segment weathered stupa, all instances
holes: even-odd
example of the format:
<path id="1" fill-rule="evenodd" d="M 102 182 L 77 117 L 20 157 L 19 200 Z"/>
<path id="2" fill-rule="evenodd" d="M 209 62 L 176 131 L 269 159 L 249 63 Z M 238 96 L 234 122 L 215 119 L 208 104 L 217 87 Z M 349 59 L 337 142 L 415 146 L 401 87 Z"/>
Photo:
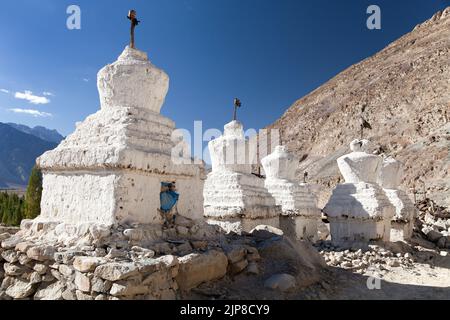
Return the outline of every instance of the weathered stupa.
<path id="1" fill-rule="evenodd" d="M 337 161 L 339 169 L 345 180 L 345 184 L 340 184 L 336 186 L 329 201 L 323 210 L 329 217 L 332 242 L 338 244 L 342 244 L 356 242 L 366 242 L 372 240 L 390 241 L 391 220 L 395 213 L 395 209 L 392 205 L 382 189 L 377 182 L 380 172 L 382 164 L 382 157 L 366 153 L 369 144 L 369 140 L 354 140 L 350 145 L 352 152 L 339 158 Z"/>
<path id="2" fill-rule="evenodd" d="M 203 169 L 201 165 L 187 164 L 178 164 L 172 157 L 172 150 L 178 138 L 172 139 L 172 134 L 175 128 L 175 122 L 159 114 L 169 88 L 169 78 L 165 72 L 157 68 L 149 61 L 146 53 L 127 46 L 116 62 L 105 67 L 99 72 L 97 83 L 100 97 L 101 109 L 78 125 L 75 132 L 67 137 L 57 148 L 44 154 L 37 162 L 43 173 L 42 213 L 38 220 L 79 224 L 84 223 L 96 223 L 108 225 L 126 223 L 161 224 L 161 217 L 159 213 L 161 182 L 175 182 L 180 195 L 178 210 L 180 214 L 193 219 L 203 218 L 203 200 Z"/>
<path id="3" fill-rule="evenodd" d="M 276 204 L 281 206 L 282 212 L 280 219 L 280 227 L 286 235 L 293 236 L 298 239 L 307 239 L 313 241 L 317 241 L 318 229 L 318 224 L 321 214 L 316 204 L 316 200 L 309 187 L 306 183 L 300 183 L 295 180 L 295 175 L 299 162 L 292 154 L 288 152 L 286 146 L 276 146 L 274 152 L 261 160 L 266 176 L 265 185 L 268 190 L 276 200 Z"/>
<path id="4" fill-rule="evenodd" d="M 204 187 L 204 213 L 208 223 L 218 225 L 228 232 L 232 231 L 238 233 L 251 231 L 255 227 L 259 225 L 268 225 L 279 228 L 279 217 L 281 208 L 276 205 L 275 200 L 264 187 L 264 180 L 252 174 L 252 157 L 257 154 L 250 149 L 249 141 L 245 138 L 242 124 L 235 120 L 225 125 L 223 136 L 209 142 L 209 148 L 213 170 L 208 175 Z"/>
<path id="5" fill-rule="evenodd" d="M 412 235 L 415 212 L 415 206 L 408 196 L 404 191 L 399 189 L 403 176 L 403 164 L 399 161 L 391 157 L 383 158 L 382 166 L 378 180 L 378 181 L 392 205 L 395 207 L 395 214 L 391 223 L 391 241 L 404 241 L 410 239 Z"/>

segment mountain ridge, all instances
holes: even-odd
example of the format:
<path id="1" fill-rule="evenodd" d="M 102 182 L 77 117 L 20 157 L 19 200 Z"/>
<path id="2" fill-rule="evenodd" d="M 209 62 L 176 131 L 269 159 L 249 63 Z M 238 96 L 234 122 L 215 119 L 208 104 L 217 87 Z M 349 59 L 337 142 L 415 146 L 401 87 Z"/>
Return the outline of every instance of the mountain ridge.
<path id="1" fill-rule="evenodd" d="M 47 141 L 59 144 L 64 138 L 58 131 L 54 129 L 53 130 L 42 126 L 36 126 L 32 128 L 28 126 L 22 124 L 12 123 L 6 123 L 6 125 L 8 125 L 16 129 L 25 133 L 30 134 L 39 138 L 45 141 Z"/>
<path id="2" fill-rule="evenodd" d="M 9 125 L 0 122 L 0 135 L 3 139 L 0 139 L 0 188 L 22 188 L 27 185 L 29 176 L 37 158 L 46 151 L 53 149 L 57 146 L 57 143 L 46 141 L 39 138 L 33 135 L 22 132 Z"/>

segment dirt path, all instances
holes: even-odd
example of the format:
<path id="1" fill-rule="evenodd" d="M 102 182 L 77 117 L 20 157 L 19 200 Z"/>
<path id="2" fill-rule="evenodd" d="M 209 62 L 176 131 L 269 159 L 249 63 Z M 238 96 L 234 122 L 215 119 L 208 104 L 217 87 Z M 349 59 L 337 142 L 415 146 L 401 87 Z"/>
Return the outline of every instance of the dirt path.
<path id="1" fill-rule="evenodd" d="M 320 254 L 325 257 L 328 267 L 315 268 L 314 275 L 321 277 L 317 283 L 299 285 L 302 289 L 284 293 L 264 288 L 264 282 L 271 274 L 278 273 L 297 274 L 303 272 L 308 273 L 297 279 L 304 279 L 313 275 L 307 270 L 305 263 L 299 264 L 299 268 L 292 269 L 293 264 L 287 263 L 287 259 L 274 256 L 274 252 L 284 252 L 276 247 L 267 256 L 267 251 L 261 250 L 265 261 L 260 270 L 262 274 L 250 276 L 242 273 L 234 277 L 229 277 L 216 282 L 205 284 L 194 290 L 189 298 L 194 299 L 230 299 L 245 300 L 250 299 L 263 300 L 267 299 L 310 300 L 427 300 L 435 299 L 440 300 L 450 300 L 450 252 L 425 248 L 421 246 L 397 243 L 386 246 L 374 245 L 364 252 L 360 250 L 347 250 L 336 248 L 319 247 Z M 354 262 L 349 267 L 345 267 L 350 260 Z M 362 262 L 368 263 L 362 268 L 359 267 Z M 306 252 L 302 251 L 303 255 L 308 256 Z"/>

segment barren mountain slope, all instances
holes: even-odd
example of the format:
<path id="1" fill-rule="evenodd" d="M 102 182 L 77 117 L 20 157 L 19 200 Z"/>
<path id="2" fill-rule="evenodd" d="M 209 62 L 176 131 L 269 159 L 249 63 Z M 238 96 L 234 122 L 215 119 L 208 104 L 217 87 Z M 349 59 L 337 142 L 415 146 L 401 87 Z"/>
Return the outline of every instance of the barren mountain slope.
<path id="1" fill-rule="evenodd" d="M 347 145 L 354 139 L 359 137 L 359 119 L 361 107 L 367 99 L 366 118 L 374 129 L 365 131 L 365 137 L 372 141 L 375 149 L 392 155 L 405 164 L 405 177 L 402 187 L 409 192 L 416 179 L 416 189 L 421 192 L 425 186 L 428 195 L 442 205 L 450 206 L 450 158 L 449 154 L 450 134 L 450 6 L 422 24 L 375 55 L 347 69 L 308 95 L 294 103 L 282 117 L 268 128 L 280 128 L 282 141 L 303 160 L 300 164 L 298 175 L 307 170 L 311 180 L 327 187 L 321 197 L 320 205 L 324 205 L 330 190 L 341 179 L 335 159 L 348 151 Z"/>

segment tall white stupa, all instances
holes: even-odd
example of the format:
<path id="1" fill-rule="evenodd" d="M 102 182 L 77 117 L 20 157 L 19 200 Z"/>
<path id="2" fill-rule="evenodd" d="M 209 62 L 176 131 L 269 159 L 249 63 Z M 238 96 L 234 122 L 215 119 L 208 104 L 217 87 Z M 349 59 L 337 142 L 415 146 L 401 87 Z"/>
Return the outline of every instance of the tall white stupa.
<path id="1" fill-rule="evenodd" d="M 127 46 L 116 62 L 106 66 L 98 73 L 97 85 L 99 90 L 101 109 L 78 125 L 74 133 L 70 135 L 55 149 L 46 153 L 36 161 L 43 172 L 43 189 L 40 220 L 70 223 L 97 223 L 109 225 L 127 223 L 160 224 L 162 219 L 159 213 L 161 182 L 175 182 L 180 195 L 178 209 L 180 214 L 193 219 L 203 219 L 203 190 L 204 174 L 202 165 L 190 164 L 180 164 L 172 158 L 172 151 L 178 138 L 172 139 L 175 123 L 170 119 L 161 115 L 160 111 L 169 88 L 169 78 L 166 73 L 152 64 L 149 60 L 146 53 Z"/>

